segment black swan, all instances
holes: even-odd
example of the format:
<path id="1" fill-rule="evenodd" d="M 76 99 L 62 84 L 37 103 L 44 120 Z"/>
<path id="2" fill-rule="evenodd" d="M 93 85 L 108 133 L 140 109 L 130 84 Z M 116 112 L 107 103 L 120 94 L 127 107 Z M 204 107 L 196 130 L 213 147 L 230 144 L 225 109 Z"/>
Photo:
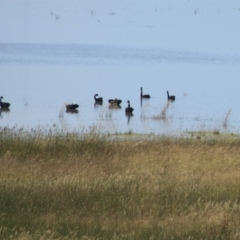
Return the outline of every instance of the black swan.
<path id="1" fill-rule="evenodd" d="M 66 107 L 67 110 L 74 110 L 78 108 L 80 106 L 77 104 L 67 104 Z"/>
<path id="2" fill-rule="evenodd" d="M 168 91 L 167 90 L 168 101 L 175 101 L 175 96 L 170 96 Z"/>
<path id="3" fill-rule="evenodd" d="M 103 102 L 103 98 L 101 97 L 97 98 L 98 94 L 95 94 L 94 97 L 96 103 L 102 103 Z"/>
<path id="4" fill-rule="evenodd" d="M 2 102 L 3 96 L 1 96 L 0 99 L 0 107 L 4 109 L 8 109 L 10 107 L 10 103 L 4 102 Z"/>
<path id="5" fill-rule="evenodd" d="M 110 104 L 111 105 L 119 106 L 121 104 L 122 100 L 115 98 L 117 99 L 109 99 L 108 101 Z"/>
<path id="6" fill-rule="evenodd" d="M 125 110 L 126 113 L 132 113 L 134 109 L 130 106 L 130 102 L 128 99 L 127 104 L 128 102 L 128 106 Z"/>
<path id="7" fill-rule="evenodd" d="M 150 95 L 148 94 L 144 94 L 144 96 L 142 92 L 143 92 L 142 87 L 141 86 L 141 92 L 140 97 L 143 98 L 150 98 Z"/>

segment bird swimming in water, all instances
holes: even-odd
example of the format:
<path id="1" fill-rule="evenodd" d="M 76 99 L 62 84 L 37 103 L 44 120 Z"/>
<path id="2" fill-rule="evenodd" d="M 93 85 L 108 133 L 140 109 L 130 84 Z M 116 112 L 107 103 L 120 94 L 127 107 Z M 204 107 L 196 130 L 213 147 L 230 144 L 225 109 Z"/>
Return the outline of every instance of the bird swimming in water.
<path id="1" fill-rule="evenodd" d="M 126 107 L 125 112 L 128 113 L 132 113 L 134 109 L 130 106 L 130 102 L 128 99 L 127 104 L 128 102 L 128 107 Z"/>
<path id="2" fill-rule="evenodd" d="M 97 94 L 94 95 L 95 103 L 99 103 L 99 104 L 103 102 L 103 98 L 101 97 L 96 97 L 99 95 Z"/>
<path id="3" fill-rule="evenodd" d="M 8 109 L 10 107 L 10 103 L 6 102 L 2 102 L 3 96 L 1 96 L 0 99 L 0 107 L 3 109 Z"/>
<path id="4" fill-rule="evenodd" d="M 168 101 L 175 101 L 175 96 L 170 96 L 168 91 L 167 90 Z"/>
<path id="5" fill-rule="evenodd" d="M 148 94 L 144 94 L 143 96 L 143 92 L 142 94 L 143 90 L 141 86 L 141 92 L 140 97 L 143 98 L 149 99 L 150 97 L 150 95 Z"/>
<path id="6" fill-rule="evenodd" d="M 78 108 L 80 106 L 77 104 L 66 104 L 66 109 L 69 110 L 74 110 Z"/>
<path id="7" fill-rule="evenodd" d="M 114 105 L 119 106 L 121 104 L 122 100 L 115 98 L 117 99 L 110 99 L 107 101 L 111 104 L 109 105 Z"/>

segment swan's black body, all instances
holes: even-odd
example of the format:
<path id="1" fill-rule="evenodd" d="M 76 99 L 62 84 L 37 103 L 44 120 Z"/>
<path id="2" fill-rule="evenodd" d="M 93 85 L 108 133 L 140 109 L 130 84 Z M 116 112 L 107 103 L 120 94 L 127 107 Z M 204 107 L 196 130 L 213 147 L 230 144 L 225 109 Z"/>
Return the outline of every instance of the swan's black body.
<path id="1" fill-rule="evenodd" d="M 78 108 L 80 106 L 77 104 L 67 104 L 66 107 L 67 110 L 74 110 Z"/>
<path id="2" fill-rule="evenodd" d="M 99 104 L 103 102 L 103 98 L 101 97 L 96 97 L 99 95 L 97 94 L 94 95 L 95 103 L 99 103 Z"/>
<path id="3" fill-rule="evenodd" d="M 125 110 L 126 113 L 132 113 L 134 109 L 130 106 L 130 102 L 128 99 L 127 104 L 128 102 L 128 106 Z"/>
<path id="4" fill-rule="evenodd" d="M 10 107 L 10 103 L 4 102 L 2 102 L 3 96 L 1 96 L 0 99 L 0 107 L 3 109 L 8 109 Z"/>
<path id="5" fill-rule="evenodd" d="M 118 99 L 110 99 L 107 101 L 111 104 L 109 105 L 114 105 L 119 106 L 121 104 L 122 100 Z"/>
<path id="6" fill-rule="evenodd" d="M 149 99 L 150 97 L 150 95 L 148 94 L 144 94 L 144 96 L 142 92 L 143 92 L 142 87 L 141 86 L 141 92 L 140 97 L 143 98 Z"/>
<path id="7" fill-rule="evenodd" d="M 170 96 L 168 91 L 167 90 L 168 101 L 175 101 L 175 96 Z"/>

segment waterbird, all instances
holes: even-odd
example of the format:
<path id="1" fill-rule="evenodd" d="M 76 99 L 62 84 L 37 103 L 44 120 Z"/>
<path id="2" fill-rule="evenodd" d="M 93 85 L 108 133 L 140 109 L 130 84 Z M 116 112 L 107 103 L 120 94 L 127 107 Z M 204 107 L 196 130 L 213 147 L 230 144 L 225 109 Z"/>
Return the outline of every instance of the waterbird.
<path id="1" fill-rule="evenodd" d="M 168 101 L 175 101 L 175 96 L 170 96 L 168 91 L 167 90 Z"/>
<path id="2" fill-rule="evenodd" d="M 74 110 L 78 108 L 80 106 L 77 104 L 66 104 L 66 109 L 69 110 Z"/>
<path id="3" fill-rule="evenodd" d="M 101 97 L 96 97 L 99 95 L 97 94 L 94 95 L 95 102 L 100 104 L 101 103 L 103 102 L 103 98 Z"/>
<path id="4" fill-rule="evenodd" d="M 121 104 L 122 100 L 115 98 L 117 99 L 110 99 L 107 101 L 111 104 L 109 105 L 115 105 L 119 106 Z"/>
<path id="5" fill-rule="evenodd" d="M 143 92 L 142 94 L 143 90 L 141 86 L 141 92 L 140 97 L 143 98 L 147 98 L 145 99 L 150 98 L 150 95 L 148 94 L 144 94 L 143 96 Z"/>
<path id="6" fill-rule="evenodd" d="M 8 109 L 10 107 L 10 103 L 6 102 L 2 102 L 3 96 L 1 96 L 0 99 L 0 107 L 3 109 Z"/>
<path id="7" fill-rule="evenodd" d="M 128 113 L 132 113 L 134 109 L 130 106 L 130 102 L 128 99 L 127 104 L 128 102 L 128 107 L 126 107 L 125 112 Z"/>
<path id="8" fill-rule="evenodd" d="M 123 100 L 117 99 L 110 99 L 108 100 L 109 104 L 109 108 L 112 109 L 121 109 L 121 105 L 120 105 L 122 101 Z"/>

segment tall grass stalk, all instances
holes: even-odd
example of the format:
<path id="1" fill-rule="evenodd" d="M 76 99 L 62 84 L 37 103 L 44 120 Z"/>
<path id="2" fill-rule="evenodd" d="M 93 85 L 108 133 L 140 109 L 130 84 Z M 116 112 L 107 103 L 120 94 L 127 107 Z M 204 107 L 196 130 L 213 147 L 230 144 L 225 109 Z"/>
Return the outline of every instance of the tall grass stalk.
<path id="1" fill-rule="evenodd" d="M 54 131 L 43 132 L 39 130 L 26 131 L 14 128 L 15 129 L 1 129 L 0 134 L 0 239 L 7 239 L 239 239 L 240 211 L 240 189 L 239 180 L 240 158 L 240 139 L 210 139 L 206 140 L 192 139 L 184 139 L 169 137 L 160 137 L 153 140 L 148 139 L 128 140 L 108 138 L 92 132 L 87 134 L 65 134 Z"/>

